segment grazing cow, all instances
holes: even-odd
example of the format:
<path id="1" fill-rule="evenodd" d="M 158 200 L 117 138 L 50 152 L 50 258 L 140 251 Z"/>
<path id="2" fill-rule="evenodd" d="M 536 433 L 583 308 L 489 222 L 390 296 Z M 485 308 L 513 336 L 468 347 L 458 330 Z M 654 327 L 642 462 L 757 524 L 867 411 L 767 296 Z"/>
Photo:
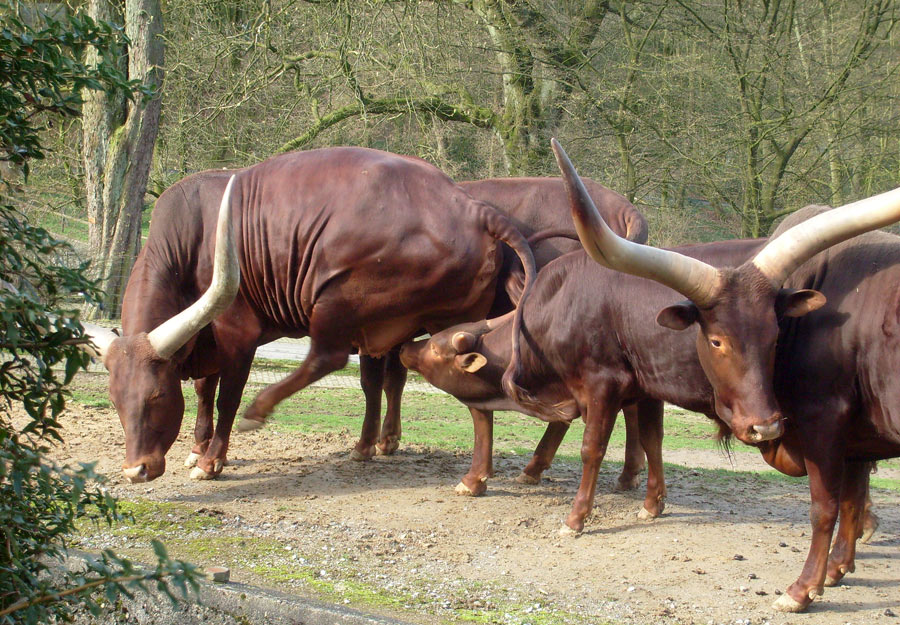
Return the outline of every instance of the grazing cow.
<path id="1" fill-rule="evenodd" d="M 508 217 L 522 234 L 528 237 L 538 268 L 566 252 L 582 249 L 572 226 L 565 184 L 561 178 L 503 178 L 459 183 L 476 200 L 486 202 Z M 401 435 L 400 404 L 407 369 L 401 365 L 395 349 L 382 358 L 360 354 L 360 377 L 366 400 L 366 409 L 360 439 L 351 453 L 352 459 L 367 460 L 376 453 L 391 454 L 397 449 Z M 647 238 L 647 223 L 642 214 L 623 196 L 588 179 L 582 179 L 596 205 L 613 230 L 632 241 L 645 244 Z M 195 430 L 195 445 L 185 464 L 192 467 L 206 450 L 213 435 L 213 404 L 218 377 L 212 376 L 194 381 L 198 397 L 198 415 Z M 510 247 L 503 245 L 503 262 L 498 277 L 496 294 L 489 317 L 504 313 L 513 309 L 511 292 L 517 299 L 522 283 L 522 267 L 517 255 Z M 636 413 L 629 407 L 625 412 L 626 424 L 626 460 L 617 484 L 620 489 L 636 488 L 644 463 L 644 454 L 638 442 Z M 468 476 L 464 481 L 473 487 L 465 493 L 477 491 L 481 482 L 493 472 L 489 465 L 477 475 Z M 479 428 L 490 427 L 492 415 L 473 410 L 473 419 Z M 537 484 L 541 474 L 530 467 L 519 480 Z M 568 426 L 552 425 L 548 434 L 554 440 L 563 436 Z M 380 423 L 381 393 L 383 389 L 387 400 L 384 424 Z M 569 237 L 554 236 L 565 232 Z M 489 448 L 484 455 L 491 457 Z"/>
<path id="2" fill-rule="evenodd" d="M 900 189 L 815 215 L 791 228 L 789 223 L 755 257 L 733 269 L 720 269 L 676 253 L 634 245 L 617 237 L 603 224 L 561 148 L 554 142 L 554 150 L 571 190 L 576 229 L 591 257 L 605 265 L 656 280 L 684 294 L 689 300 L 662 310 L 656 321 L 675 330 L 697 324 L 696 354 L 712 387 L 716 413 L 741 441 L 758 446 L 769 464 L 788 475 L 809 475 L 812 534 L 810 549 L 800 576 L 774 604 L 779 611 L 804 611 L 816 595 L 854 569 L 855 541 L 862 531 L 869 474 L 873 461 L 900 456 L 900 389 L 892 375 L 900 363 L 900 302 L 895 294 L 900 275 L 900 246 L 896 237 L 879 233 L 848 239 L 900 220 Z M 516 383 L 520 375 L 514 360 L 503 379 L 511 395 L 529 401 L 528 392 Z M 834 526 L 840 513 L 841 521 L 837 540 L 828 555 Z"/>
<path id="3" fill-rule="evenodd" d="M 344 365 L 352 349 L 379 356 L 424 328 L 434 330 L 466 320 L 484 318 L 493 301 L 502 255 L 499 240 L 514 248 L 525 269 L 525 294 L 534 278 L 534 261 L 528 244 L 509 219 L 482 202 L 473 199 L 436 168 L 422 160 L 361 148 L 333 148 L 281 155 L 234 173 L 211 171 L 189 176 L 159 196 L 148 237 L 131 273 L 123 301 L 123 337 L 93 329 L 95 346 L 110 374 L 110 393 L 126 433 L 125 477 L 136 483 L 156 478 L 165 471 L 165 455 L 178 434 L 184 410 L 180 379 L 219 377 L 218 418 L 213 438 L 194 469 L 205 477 L 217 476 L 225 461 L 230 432 L 256 347 L 281 336 L 311 336 L 311 351 L 301 367 L 284 380 L 260 392 L 243 418 L 259 424 L 280 400 Z"/>

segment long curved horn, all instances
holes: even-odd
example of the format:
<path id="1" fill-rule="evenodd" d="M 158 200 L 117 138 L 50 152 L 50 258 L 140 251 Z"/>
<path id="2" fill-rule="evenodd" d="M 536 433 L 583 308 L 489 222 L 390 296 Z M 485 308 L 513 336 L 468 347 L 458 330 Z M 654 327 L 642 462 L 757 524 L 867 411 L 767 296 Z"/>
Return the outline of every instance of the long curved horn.
<path id="1" fill-rule="evenodd" d="M 780 287 L 791 273 L 808 259 L 822 250 L 865 232 L 885 226 L 900 220 L 900 187 L 891 191 L 852 203 L 815 216 L 789 229 L 768 243 L 751 261 L 770 281 L 776 288 Z"/>
<path id="2" fill-rule="evenodd" d="M 213 274 L 209 288 L 195 303 L 151 331 L 148 335 L 149 342 L 161 358 L 168 359 L 193 336 L 228 307 L 234 299 L 240 285 L 240 269 L 232 232 L 232 216 L 230 196 L 235 176 L 231 176 L 225 190 L 221 203 L 218 217 Z"/>
<path id="3" fill-rule="evenodd" d="M 585 249 L 592 258 L 606 267 L 654 280 L 683 294 L 700 308 L 711 303 L 720 289 L 721 275 L 716 268 L 706 263 L 675 252 L 638 244 L 618 236 L 607 225 L 598 211 L 566 153 L 556 140 L 552 138 L 551 145 L 566 184 L 577 233 Z"/>
<path id="4" fill-rule="evenodd" d="M 84 334 L 92 341 L 88 344 L 81 345 L 81 348 L 92 356 L 97 357 L 104 361 L 109 345 L 119 336 L 109 329 L 98 325 L 85 322 L 81 322 L 84 329 Z"/>

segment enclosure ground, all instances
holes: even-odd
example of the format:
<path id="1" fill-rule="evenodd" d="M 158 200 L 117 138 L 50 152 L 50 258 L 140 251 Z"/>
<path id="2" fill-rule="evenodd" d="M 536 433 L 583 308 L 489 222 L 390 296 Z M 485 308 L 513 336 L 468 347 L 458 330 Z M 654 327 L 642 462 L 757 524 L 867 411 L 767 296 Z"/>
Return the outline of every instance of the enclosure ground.
<path id="1" fill-rule="evenodd" d="M 669 497 L 664 516 L 652 522 L 638 521 L 642 492 L 612 493 L 622 450 L 611 449 L 602 472 L 594 512 L 581 537 L 564 537 L 557 534 L 577 488 L 581 468 L 575 462 L 556 462 L 540 485 L 526 486 L 513 481 L 528 459 L 523 453 L 495 456 L 496 475 L 483 498 L 456 497 L 452 489 L 470 462 L 468 453 L 432 445 L 404 444 L 396 455 L 361 464 L 348 458 L 357 430 L 303 431 L 278 425 L 232 438 L 228 465 L 219 481 L 192 482 L 182 464 L 193 438 L 187 423 L 169 455 L 166 475 L 147 485 L 128 485 L 118 475 L 124 453 L 123 434 L 114 410 L 101 402 L 72 402 L 62 419 L 66 441 L 54 454 L 63 462 L 96 461 L 137 522 L 112 528 L 86 526 L 78 546 L 90 550 L 110 547 L 140 558 L 148 553 L 150 538 L 164 539 L 172 554 L 202 565 L 229 565 L 233 580 L 262 585 L 422 623 L 470 622 L 531 624 L 574 623 L 751 623 L 835 625 L 896 622 L 900 609 L 900 493 L 877 488 L 873 496 L 882 524 L 871 543 L 860 547 L 856 572 L 813 604 L 806 615 L 783 615 L 769 606 L 800 572 L 809 542 L 807 481 L 781 478 L 767 472 L 755 454 L 734 453 L 733 460 L 741 471 L 732 472 L 730 460 L 717 449 L 665 449 Z M 104 376 L 86 375 L 75 382 L 89 394 L 104 385 Z M 889 481 L 897 477 L 897 469 L 891 463 L 881 472 Z M 301 393 L 295 406 L 312 405 L 313 395 Z M 413 409 L 405 415 L 411 426 L 418 418 Z M 330 393 L 318 388 L 303 393 Z"/>

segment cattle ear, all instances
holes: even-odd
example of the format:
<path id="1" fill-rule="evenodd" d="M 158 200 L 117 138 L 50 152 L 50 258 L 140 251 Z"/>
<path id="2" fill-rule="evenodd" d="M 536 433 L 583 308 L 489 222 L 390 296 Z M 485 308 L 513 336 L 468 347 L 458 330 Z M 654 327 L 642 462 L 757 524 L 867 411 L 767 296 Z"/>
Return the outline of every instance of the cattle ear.
<path id="1" fill-rule="evenodd" d="M 779 316 L 792 317 L 801 317 L 824 306 L 827 301 L 825 295 L 818 291 L 809 289 L 796 290 L 792 289 L 781 289 L 778 294 L 776 301 L 776 310 Z"/>
<path id="2" fill-rule="evenodd" d="M 696 306 L 688 299 L 665 308 L 658 313 L 656 320 L 659 325 L 671 329 L 680 331 L 689 327 L 698 320 L 699 311 Z"/>
<path id="3" fill-rule="evenodd" d="M 456 364 L 460 369 L 469 373 L 475 373 L 487 364 L 487 359 L 481 354 L 474 352 L 470 352 L 468 353 L 459 355 L 455 357 Z"/>

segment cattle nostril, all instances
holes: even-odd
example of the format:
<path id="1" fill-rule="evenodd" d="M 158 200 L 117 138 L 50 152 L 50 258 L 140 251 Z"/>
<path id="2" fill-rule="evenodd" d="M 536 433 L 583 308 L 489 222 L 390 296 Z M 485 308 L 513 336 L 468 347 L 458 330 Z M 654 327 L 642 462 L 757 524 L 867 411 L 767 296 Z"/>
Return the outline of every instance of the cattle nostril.
<path id="1" fill-rule="evenodd" d="M 764 425 L 753 425 L 754 434 L 751 436 L 758 442 L 775 439 L 782 436 L 784 431 L 783 423 L 783 419 L 778 419 L 776 422 Z"/>
<path id="2" fill-rule="evenodd" d="M 132 483 L 141 483 L 147 481 L 147 469 L 145 464 L 138 465 L 140 466 L 123 469 L 124 476 Z"/>

